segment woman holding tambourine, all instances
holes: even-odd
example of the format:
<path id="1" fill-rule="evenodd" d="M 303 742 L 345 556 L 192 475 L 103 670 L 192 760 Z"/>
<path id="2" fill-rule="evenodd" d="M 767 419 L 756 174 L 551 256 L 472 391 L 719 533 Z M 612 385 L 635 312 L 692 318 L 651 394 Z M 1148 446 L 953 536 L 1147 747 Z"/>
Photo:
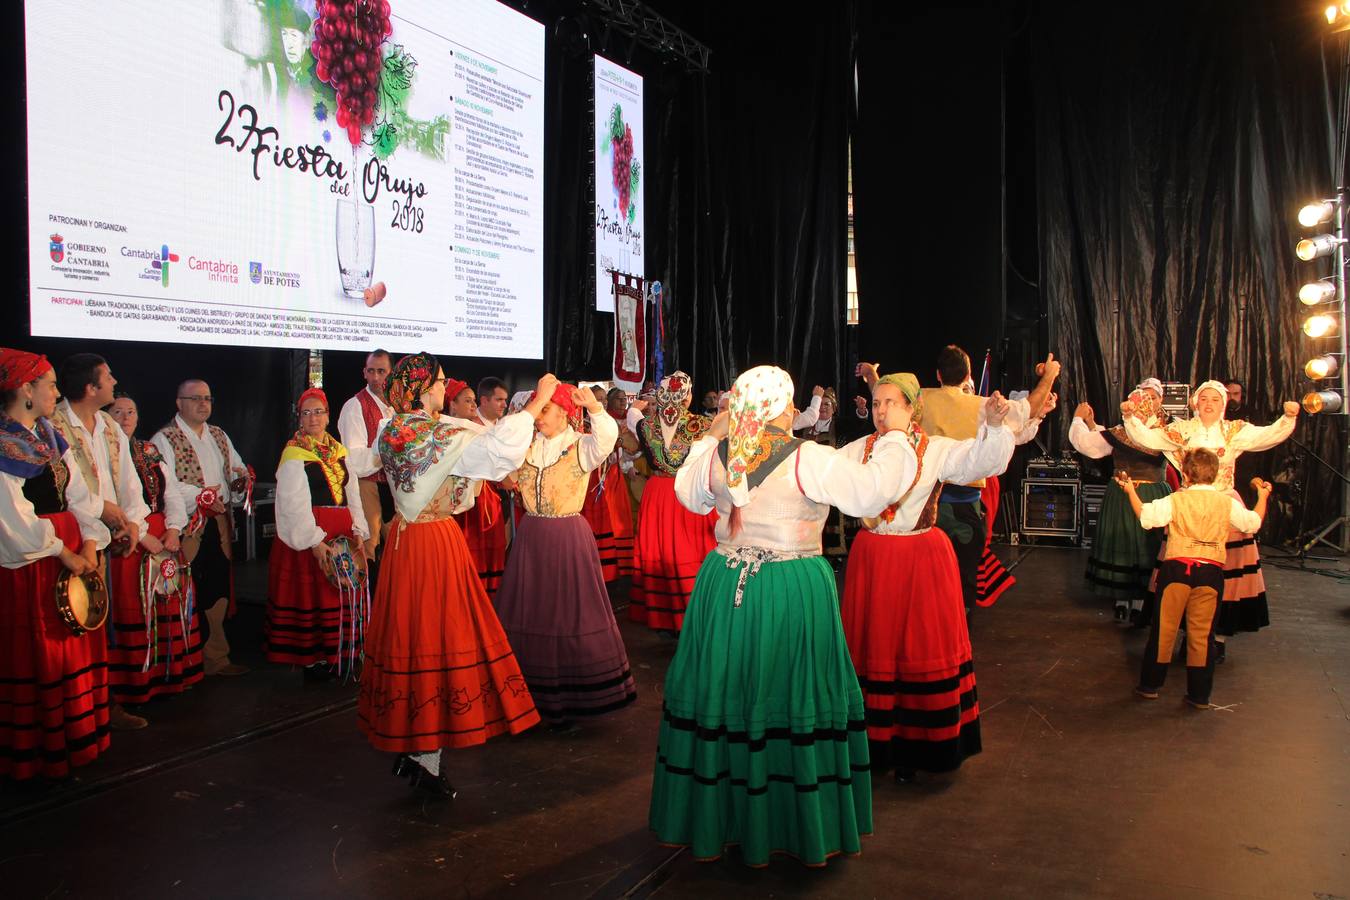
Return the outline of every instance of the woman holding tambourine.
<path id="1" fill-rule="evenodd" d="M 296 408 L 300 427 L 284 448 L 278 468 L 275 508 L 277 536 L 270 553 L 269 592 L 265 628 L 268 661 L 305 667 L 306 679 L 325 680 L 333 671 L 350 672 L 360 660 L 370 603 L 362 545 L 369 535 L 356 480 L 346 464 L 347 449 L 328 432 L 329 406 L 324 391 L 312 387 L 302 394 Z"/>
<path id="2" fill-rule="evenodd" d="M 108 411 L 127 437 L 149 515 L 137 546 L 125 555 L 111 555 L 112 601 L 114 605 L 108 654 L 110 684 L 115 699 L 122 704 L 142 704 L 157 696 L 181 693 L 204 678 L 200 625 L 187 562 L 181 551 L 180 536 L 190 517 L 172 467 L 165 463 L 154 443 L 137 439 L 138 406 L 132 397 L 119 393 Z"/>
<path id="3" fill-rule="evenodd" d="M 91 496 L 83 478 L 70 476 L 76 469 L 68 447 L 49 421 L 57 400 L 55 373 L 44 356 L 0 347 L 0 778 L 65 777 L 72 767 L 92 762 L 109 744 L 106 638 L 99 632 L 87 633 L 83 626 L 98 627 L 106 615 L 106 594 L 98 577 L 96 534 L 102 503 Z M 88 618 L 90 593 L 97 618 Z"/>

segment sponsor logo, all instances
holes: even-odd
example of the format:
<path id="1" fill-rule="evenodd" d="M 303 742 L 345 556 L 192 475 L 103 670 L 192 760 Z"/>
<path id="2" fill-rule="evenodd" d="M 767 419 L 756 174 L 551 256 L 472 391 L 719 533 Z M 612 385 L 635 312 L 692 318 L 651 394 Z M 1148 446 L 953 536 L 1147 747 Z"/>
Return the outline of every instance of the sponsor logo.
<path id="1" fill-rule="evenodd" d="M 250 261 L 249 266 L 249 277 L 251 282 L 255 285 L 261 283 L 263 275 L 263 271 L 261 262 L 255 261 Z"/>
<path id="2" fill-rule="evenodd" d="M 170 263 L 179 261 L 179 256 L 171 252 L 167 244 L 163 244 L 158 258 L 151 261 L 151 268 L 159 270 L 161 277 L 162 286 L 167 287 L 169 283 L 169 275 Z"/>
<path id="3" fill-rule="evenodd" d="M 60 264 L 64 259 L 64 241 L 63 236 L 58 233 L 50 235 L 49 251 L 52 262 Z"/>

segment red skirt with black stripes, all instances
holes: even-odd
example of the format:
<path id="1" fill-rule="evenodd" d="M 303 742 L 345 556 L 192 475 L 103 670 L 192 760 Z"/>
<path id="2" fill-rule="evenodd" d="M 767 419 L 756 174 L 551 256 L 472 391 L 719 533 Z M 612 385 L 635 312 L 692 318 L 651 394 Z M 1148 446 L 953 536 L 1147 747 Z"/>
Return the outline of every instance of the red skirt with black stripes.
<path id="1" fill-rule="evenodd" d="M 53 779 L 68 775 L 71 768 L 93 762 L 109 745 L 109 697 L 106 662 L 106 636 L 103 629 L 76 636 L 59 617 L 54 600 L 56 580 L 64 567 L 56 557 L 45 558 L 16 569 L 0 568 L 0 777 L 24 779 L 42 775 Z M 73 514 L 65 512 L 41 517 L 51 522 L 60 541 L 77 553 L 83 540 Z"/>
<path id="2" fill-rule="evenodd" d="M 645 485 L 640 507 L 633 562 L 634 569 L 630 597 L 629 618 L 654 629 L 680 631 L 698 571 L 708 554 L 716 548 L 715 528 L 717 512 L 697 516 L 681 505 L 674 492 L 674 477 L 654 474 Z"/>
<path id="3" fill-rule="evenodd" d="M 955 555 L 947 537 L 937 528 L 919 533 L 883 536 L 866 530 L 859 532 L 850 551 L 841 611 L 846 640 L 863 690 L 873 767 L 948 771 L 958 768 L 964 759 L 981 751 L 979 711 L 971 649 Z"/>

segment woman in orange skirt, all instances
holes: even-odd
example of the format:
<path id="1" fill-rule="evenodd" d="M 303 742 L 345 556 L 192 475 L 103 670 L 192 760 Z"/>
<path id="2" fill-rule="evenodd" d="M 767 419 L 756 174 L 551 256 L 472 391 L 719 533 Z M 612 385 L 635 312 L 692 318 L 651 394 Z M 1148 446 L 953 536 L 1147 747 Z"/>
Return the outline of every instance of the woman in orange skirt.
<path id="1" fill-rule="evenodd" d="M 68 775 L 71 768 L 93 762 L 109 745 L 109 701 L 106 664 L 106 638 L 100 631 L 76 635 L 59 617 L 53 598 L 57 580 L 64 568 L 76 576 L 98 570 L 96 545 L 102 502 L 91 496 L 82 477 L 70 477 L 77 467 L 67 445 L 49 421 L 57 402 L 56 376 L 44 356 L 0 347 L 0 777 L 23 779 L 41 775 L 54 779 Z"/>
<path id="2" fill-rule="evenodd" d="M 366 582 L 357 570 L 369 532 L 357 483 L 348 468 L 346 448 L 327 431 L 329 404 L 323 390 L 311 388 L 302 394 L 297 406 L 299 429 L 284 448 L 276 475 L 276 539 L 270 553 L 267 612 L 264 628 L 269 662 L 304 666 L 306 680 L 322 680 L 345 667 L 350 674 L 359 660 L 370 605 Z M 349 548 L 342 556 L 335 542 L 345 538 Z"/>
<path id="3" fill-rule="evenodd" d="M 445 376 L 434 356 L 419 353 L 399 360 L 388 381 L 388 399 L 396 414 L 384 425 L 376 444 L 398 511 L 392 523 L 367 636 L 358 708 L 360 729 L 375 748 L 397 753 L 393 773 L 436 795 L 452 797 L 456 794 L 442 768 L 441 749 L 474 746 L 503 733 L 518 733 L 538 723 L 539 717 L 514 655 L 480 579 L 462 533 L 452 517 L 473 503 L 473 479 L 500 480 L 522 464 L 534 433 L 534 423 L 557 382 L 550 374 L 540 378 L 538 396 L 520 413 L 504 417 L 491 430 L 479 431 L 440 414 L 445 402 Z"/>
<path id="4" fill-rule="evenodd" d="M 634 569 L 629 611 L 631 619 L 654 629 L 679 632 L 698 571 L 707 555 L 716 547 L 716 512 L 700 515 L 687 511 L 675 497 L 674 477 L 694 443 L 707 432 L 711 420 L 688 412 L 693 384 L 685 373 L 678 371 L 660 381 L 653 410 L 644 416 L 645 404 L 636 403 L 628 415 L 629 425 L 638 435 L 653 472 L 645 487 L 639 509 L 637 536 L 634 547 Z"/>

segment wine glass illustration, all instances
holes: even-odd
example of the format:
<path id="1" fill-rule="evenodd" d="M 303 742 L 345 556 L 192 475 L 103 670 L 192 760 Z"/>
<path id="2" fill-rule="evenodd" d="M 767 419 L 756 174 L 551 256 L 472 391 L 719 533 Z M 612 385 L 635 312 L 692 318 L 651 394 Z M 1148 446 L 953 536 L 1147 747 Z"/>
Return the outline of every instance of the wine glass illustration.
<path id="1" fill-rule="evenodd" d="M 373 206 L 358 199 L 339 198 L 337 202 L 336 228 L 337 258 L 343 291 L 350 298 L 361 299 L 365 290 L 371 286 L 375 251 L 375 223 Z"/>

